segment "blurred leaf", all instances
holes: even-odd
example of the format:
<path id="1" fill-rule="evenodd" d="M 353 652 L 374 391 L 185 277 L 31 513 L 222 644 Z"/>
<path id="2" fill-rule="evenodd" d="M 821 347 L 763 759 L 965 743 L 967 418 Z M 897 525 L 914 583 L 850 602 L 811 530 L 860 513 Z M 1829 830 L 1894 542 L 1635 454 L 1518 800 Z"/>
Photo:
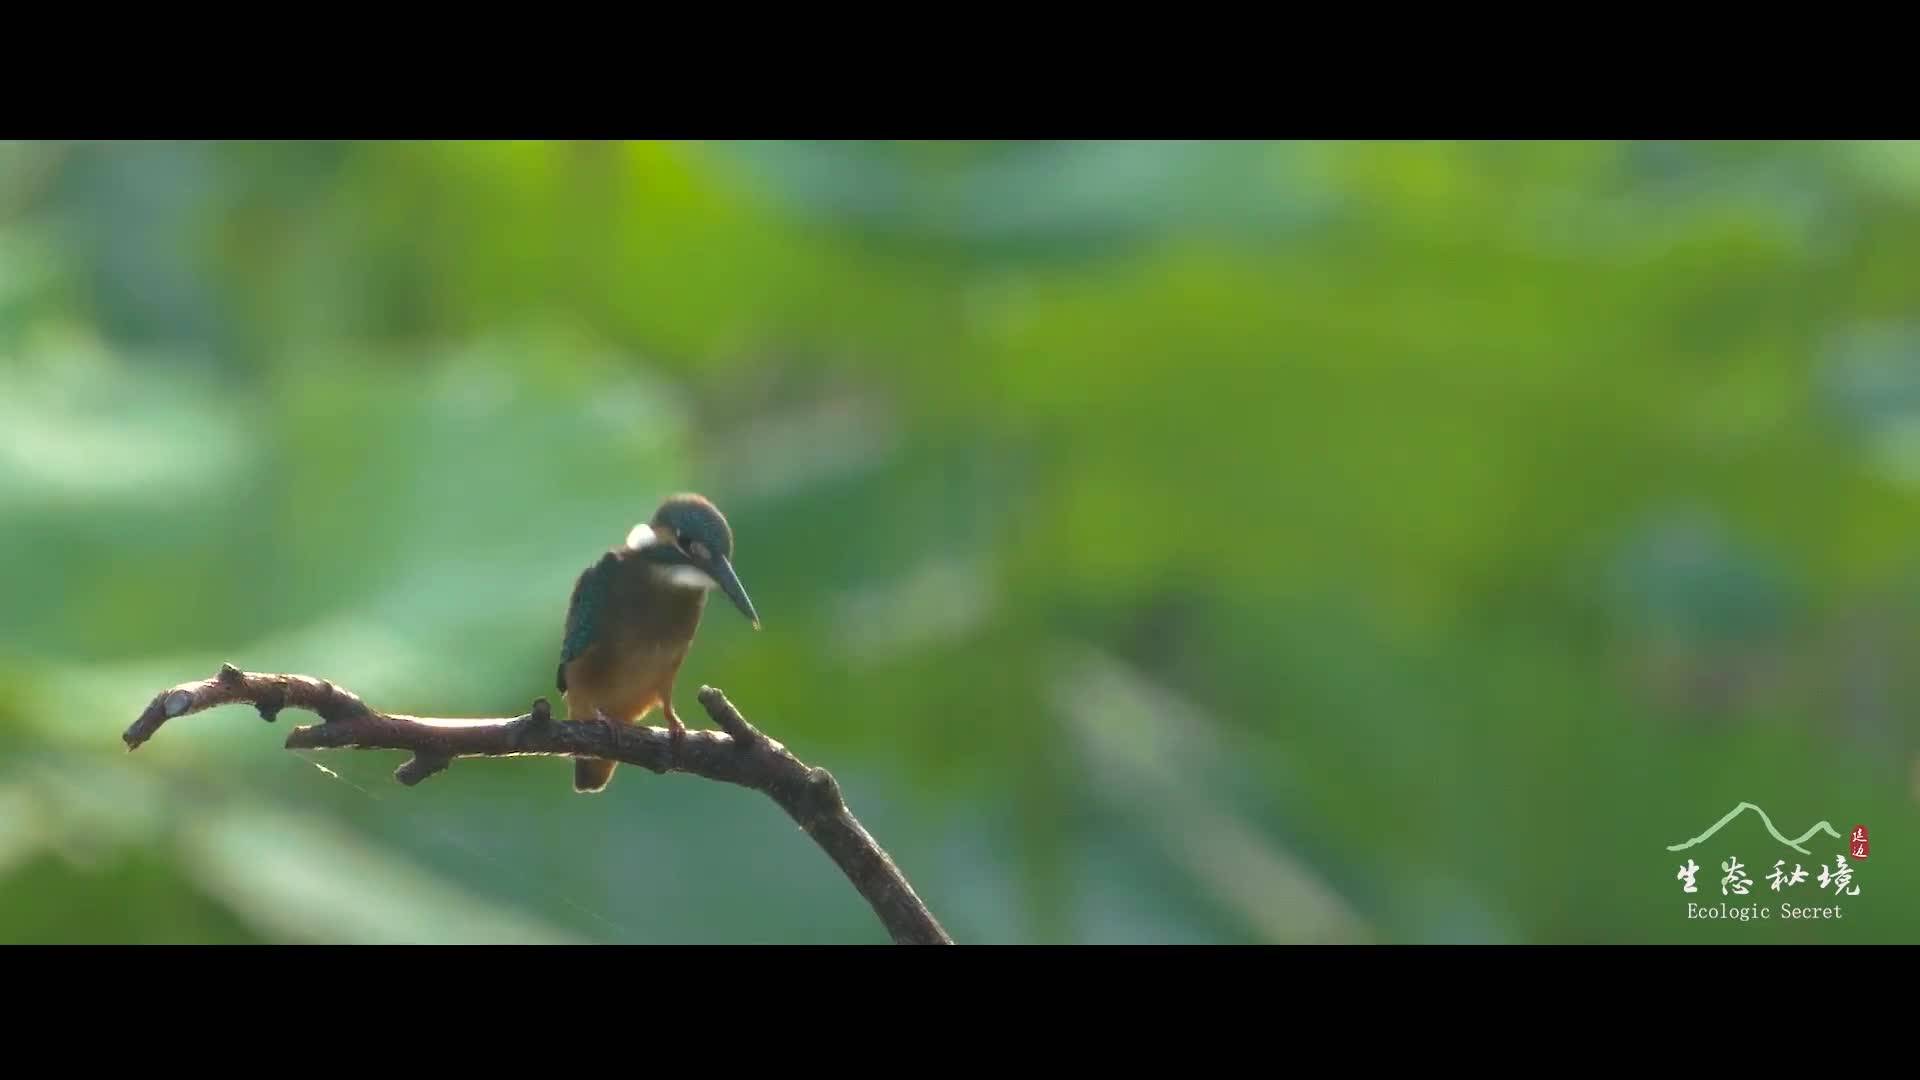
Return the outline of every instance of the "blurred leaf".
<path id="1" fill-rule="evenodd" d="M 1307 186 L 1294 146 L 1251 143 L 1080 141 L 977 144 L 728 143 L 728 152 L 754 165 L 754 173 L 784 200 L 818 219 L 918 249 L 944 248 L 989 255 L 1085 257 L 1177 233 L 1201 233 L 1238 242 L 1274 239 L 1322 219 L 1336 200 L 1332 190 Z"/>
<path id="2" fill-rule="evenodd" d="M 217 813 L 185 832 L 186 859 L 204 885 L 274 940 L 384 944 L 570 944 L 578 940 L 531 917 L 504 910 L 452 887 L 323 823 L 255 806 Z"/>

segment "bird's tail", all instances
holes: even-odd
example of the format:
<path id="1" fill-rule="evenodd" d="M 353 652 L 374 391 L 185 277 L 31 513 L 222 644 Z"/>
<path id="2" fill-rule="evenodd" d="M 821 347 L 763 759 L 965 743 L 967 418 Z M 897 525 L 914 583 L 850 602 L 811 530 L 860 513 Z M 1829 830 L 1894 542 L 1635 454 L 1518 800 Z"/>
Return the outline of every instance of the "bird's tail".
<path id="1" fill-rule="evenodd" d="M 596 793 L 605 790 L 618 763 L 606 760 L 581 758 L 574 761 L 574 790 L 578 793 Z"/>

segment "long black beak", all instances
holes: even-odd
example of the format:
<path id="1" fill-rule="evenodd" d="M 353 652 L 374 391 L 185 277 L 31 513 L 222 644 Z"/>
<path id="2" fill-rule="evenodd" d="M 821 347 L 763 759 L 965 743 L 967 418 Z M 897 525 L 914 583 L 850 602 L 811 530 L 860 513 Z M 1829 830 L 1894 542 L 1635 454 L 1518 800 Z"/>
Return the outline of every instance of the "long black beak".
<path id="1" fill-rule="evenodd" d="M 744 588 L 740 582 L 729 560 L 724 556 L 715 556 L 704 570 L 718 583 L 733 603 L 750 621 L 754 629 L 760 629 L 760 620 Z"/>

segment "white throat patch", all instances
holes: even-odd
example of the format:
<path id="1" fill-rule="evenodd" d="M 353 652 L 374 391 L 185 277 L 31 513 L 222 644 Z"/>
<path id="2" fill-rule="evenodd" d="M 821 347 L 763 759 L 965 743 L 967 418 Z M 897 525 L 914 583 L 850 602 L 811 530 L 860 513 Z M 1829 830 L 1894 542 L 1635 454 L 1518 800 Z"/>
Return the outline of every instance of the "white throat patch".
<path id="1" fill-rule="evenodd" d="M 710 576 L 698 568 L 688 565 L 675 565 L 660 568 L 657 572 L 670 585 L 680 588 L 699 590 L 716 588 L 717 584 Z"/>
<path id="2" fill-rule="evenodd" d="M 626 546 L 631 549 L 641 549 L 652 545 L 656 539 L 654 532 L 648 524 L 643 523 L 634 526 L 628 535 L 626 541 Z"/>

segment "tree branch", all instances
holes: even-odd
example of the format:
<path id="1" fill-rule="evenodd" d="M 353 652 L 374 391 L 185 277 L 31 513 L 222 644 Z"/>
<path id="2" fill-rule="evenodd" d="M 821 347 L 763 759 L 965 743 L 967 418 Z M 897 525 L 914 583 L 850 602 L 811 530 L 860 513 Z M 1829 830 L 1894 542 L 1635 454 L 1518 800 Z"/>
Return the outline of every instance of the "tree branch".
<path id="1" fill-rule="evenodd" d="M 697 697 L 721 731 L 688 730 L 677 746 L 665 729 L 594 722 L 555 722 L 546 699 L 537 699 L 528 713 L 512 718 L 449 719 L 387 714 L 371 709 L 355 694 L 326 681 L 302 675 L 245 673 L 227 663 L 214 678 L 180 684 L 158 694 L 122 736 L 131 751 L 147 741 L 169 720 L 227 704 L 251 703 L 269 723 L 286 707 L 314 712 L 323 722 L 293 729 L 284 742 L 288 749 L 352 748 L 406 750 L 413 755 L 395 771 L 397 781 L 413 786 L 464 757 L 555 756 L 602 758 L 659 772 L 681 772 L 756 790 L 770 797 L 827 853 L 869 904 L 897 944 L 953 944 L 891 859 L 847 808 L 836 780 L 824 768 L 810 767 L 749 723 L 719 689 L 702 686 Z"/>

